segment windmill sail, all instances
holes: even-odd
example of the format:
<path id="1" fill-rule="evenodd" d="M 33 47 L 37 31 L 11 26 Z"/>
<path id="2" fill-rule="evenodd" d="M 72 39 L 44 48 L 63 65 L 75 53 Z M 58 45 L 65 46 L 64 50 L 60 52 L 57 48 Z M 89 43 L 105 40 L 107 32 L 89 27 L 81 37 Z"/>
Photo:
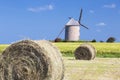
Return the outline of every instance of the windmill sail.
<path id="1" fill-rule="evenodd" d="M 89 29 L 89 28 L 83 25 L 83 24 L 79 24 L 82 26 L 87 29 Z"/>
<path id="2" fill-rule="evenodd" d="M 81 8 L 79 19 L 78 23 L 79 21 L 79 25 L 82 17 L 82 10 Z"/>
<path id="3" fill-rule="evenodd" d="M 57 37 L 58 39 L 59 37 L 62 33 L 64 31 L 65 27 L 63 27 L 61 31 L 59 33 Z"/>
<path id="4" fill-rule="evenodd" d="M 82 14 L 83 10 L 81 8 L 79 19 L 78 21 L 80 25 L 81 26 L 87 29 L 89 28 L 87 27 L 82 24 L 81 23 Z"/>

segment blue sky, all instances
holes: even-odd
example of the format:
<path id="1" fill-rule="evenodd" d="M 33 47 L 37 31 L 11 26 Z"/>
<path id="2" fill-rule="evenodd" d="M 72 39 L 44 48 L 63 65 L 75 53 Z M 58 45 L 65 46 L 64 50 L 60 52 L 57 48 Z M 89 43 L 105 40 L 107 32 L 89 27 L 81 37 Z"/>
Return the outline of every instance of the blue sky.
<path id="1" fill-rule="evenodd" d="M 110 36 L 115 37 L 118 42 L 120 42 L 120 0 L 0 0 L 0 43 L 2 44 L 16 42 L 14 41 L 25 39 L 30 39 L 39 40 L 44 39 L 49 40 L 53 40 L 56 38 L 60 31 L 69 20 L 68 17 L 72 17 L 77 20 L 78 20 L 81 7 L 83 10 L 83 14 L 82 18 L 81 23 L 89 27 L 89 30 L 85 29 L 84 27 L 80 27 L 80 39 L 83 40 L 91 40 L 95 39 L 98 41 L 103 40 L 101 41 L 106 41 Z M 60 37 L 60 38 L 64 39 L 64 31 Z"/>

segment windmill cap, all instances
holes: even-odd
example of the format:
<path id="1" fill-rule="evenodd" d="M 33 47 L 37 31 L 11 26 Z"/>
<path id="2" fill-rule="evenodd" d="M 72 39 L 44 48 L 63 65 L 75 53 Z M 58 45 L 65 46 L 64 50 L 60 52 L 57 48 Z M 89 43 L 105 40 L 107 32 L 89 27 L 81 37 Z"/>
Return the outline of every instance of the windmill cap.
<path id="1" fill-rule="evenodd" d="M 66 26 L 79 26 L 80 25 L 78 21 L 77 21 L 72 18 L 67 22 Z"/>

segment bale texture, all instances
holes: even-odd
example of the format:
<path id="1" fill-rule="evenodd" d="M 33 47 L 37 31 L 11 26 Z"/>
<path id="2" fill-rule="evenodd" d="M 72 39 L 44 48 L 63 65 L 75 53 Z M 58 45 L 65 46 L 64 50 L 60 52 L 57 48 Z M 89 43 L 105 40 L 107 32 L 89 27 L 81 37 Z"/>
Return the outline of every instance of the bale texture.
<path id="1" fill-rule="evenodd" d="M 0 58 L 0 80 L 63 80 L 64 74 L 64 66 L 61 54 L 59 50 L 52 44 L 49 42 L 44 40 L 38 41 L 27 40 L 24 40 L 14 43 L 7 48 L 2 54 Z"/>
<path id="2" fill-rule="evenodd" d="M 91 45 L 89 44 L 83 44 L 81 45 L 76 49 L 74 53 L 75 59 L 82 60 L 91 60 L 95 58 L 96 52 L 95 48 Z"/>

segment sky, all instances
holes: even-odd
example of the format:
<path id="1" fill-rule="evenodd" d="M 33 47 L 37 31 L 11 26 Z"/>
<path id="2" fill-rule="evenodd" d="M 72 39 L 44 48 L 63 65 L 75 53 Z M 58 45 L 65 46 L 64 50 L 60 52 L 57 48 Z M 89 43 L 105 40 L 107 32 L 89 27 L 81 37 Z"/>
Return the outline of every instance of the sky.
<path id="1" fill-rule="evenodd" d="M 120 42 L 120 0 L 0 0 L 0 44 L 9 44 L 15 42 L 19 40 L 27 39 L 38 40 L 54 40 L 58 35 L 61 30 L 69 20 L 68 16 L 69 17 L 71 17 L 78 21 L 80 12 L 81 7 L 83 9 L 83 13 L 81 23 L 88 27 L 90 29 L 88 30 L 85 28 L 80 26 L 80 40 L 92 40 L 94 39 L 98 41 L 105 41 L 110 37 L 115 37 L 117 42 Z M 64 33 L 65 35 L 64 31 L 59 37 L 63 39 L 64 39 Z"/>

